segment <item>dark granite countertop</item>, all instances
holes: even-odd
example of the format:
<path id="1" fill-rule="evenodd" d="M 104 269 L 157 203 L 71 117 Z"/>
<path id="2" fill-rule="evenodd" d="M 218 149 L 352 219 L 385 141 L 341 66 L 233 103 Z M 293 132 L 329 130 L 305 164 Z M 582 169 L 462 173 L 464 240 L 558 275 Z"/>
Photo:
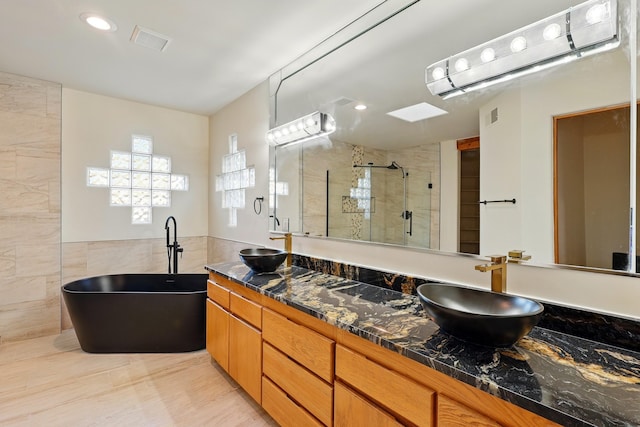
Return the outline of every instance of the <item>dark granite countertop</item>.
<path id="1" fill-rule="evenodd" d="M 217 273 L 251 289 L 421 363 L 447 375 L 565 426 L 640 426 L 640 353 L 537 327 L 509 349 L 495 349 L 467 343 L 440 331 L 437 325 L 426 317 L 416 296 L 294 266 L 290 269 L 281 269 L 274 273 L 255 274 L 239 261 L 206 266 L 207 270 Z"/>

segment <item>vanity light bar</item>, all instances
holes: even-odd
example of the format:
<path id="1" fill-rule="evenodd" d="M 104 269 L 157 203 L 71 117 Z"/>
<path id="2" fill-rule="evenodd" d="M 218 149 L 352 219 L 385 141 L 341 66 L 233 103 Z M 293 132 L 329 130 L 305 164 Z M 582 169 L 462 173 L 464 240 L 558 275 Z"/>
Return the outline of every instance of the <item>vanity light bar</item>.
<path id="1" fill-rule="evenodd" d="M 590 0 L 520 29 L 430 65 L 425 71 L 425 81 L 432 94 L 441 96 L 445 99 L 538 71 L 592 54 L 616 48 L 620 44 L 618 26 L 617 0 Z"/>
<path id="2" fill-rule="evenodd" d="M 314 138 L 333 133 L 336 129 L 335 120 L 329 114 L 317 112 L 310 114 L 269 130 L 266 134 L 266 138 L 269 143 L 276 145 L 281 145 L 302 142 Z"/>

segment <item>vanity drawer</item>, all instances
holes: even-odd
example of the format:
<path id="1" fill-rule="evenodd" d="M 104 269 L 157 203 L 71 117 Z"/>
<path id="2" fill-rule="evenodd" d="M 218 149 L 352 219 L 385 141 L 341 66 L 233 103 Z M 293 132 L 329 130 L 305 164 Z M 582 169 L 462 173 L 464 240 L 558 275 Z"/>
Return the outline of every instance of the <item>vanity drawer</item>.
<path id="1" fill-rule="evenodd" d="M 451 399 L 439 394 L 437 398 L 437 414 L 439 427 L 463 427 L 467 426 L 490 427 L 501 427 L 497 422 Z"/>
<path id="2" fill-rule="evenodd" d="M 262 329 L 262 307 L 259 305 L 235 293 L 230 293 L 230 311 L 235 315 L 258 329 Z"/>
<path id="3" fill-rule="evenodd" d="M 322 424 L 311 415 L 303 408 L 289 398 L 282 390 L 266 377 L 262 377 L 262 406 L 280 426 L 285 427 L 300 427 L 298 426 L 322 427 Z"/>
<path id="4" fill-rule="evenodd" d="M 401 427 L 402 425 L 393 417 L 343 385 L 339 382 L 334 382 L 335 394 L 335 408 L 334 427 Z"/>
<path id="5" fill-rule="evenodd" d="M 418 426 L 430 426 L 434 425 L 433 417 L 435 392 L 408 378 L 388 369 L 345 347 L 338 345 L 336 349 L 336 376 L 354 388 L 394 414 Z"/>
<path id="6" fill-rule="evenodd" d="M 263 313 L 263 339 L 329 383 L 333 382 L 335 342 L 270 310 L 264 308 Z"/>
<path id="7" fill-rule="evenodd" d="M 298 402 L 312 414 L 326 425 L 331 425 L 333 408 L 333 387 L 326 383 L 310 372 L 267 343 L 263 343 L 263 375 L 267 376 L 290 396 Z"/>
<path id="8" fill-rule="evenodd" d="M 207 296 L 212 300 L 225 309 L 229 311 L 230 303 L 230 291 L 227 289 L 208 279 L 207 284 Z"/>

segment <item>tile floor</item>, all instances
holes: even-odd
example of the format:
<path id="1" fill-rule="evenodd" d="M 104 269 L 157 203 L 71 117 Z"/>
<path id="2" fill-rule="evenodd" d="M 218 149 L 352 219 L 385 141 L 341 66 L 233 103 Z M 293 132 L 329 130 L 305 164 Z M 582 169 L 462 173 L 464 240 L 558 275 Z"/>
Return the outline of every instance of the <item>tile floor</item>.
<path id="1" fill-rule="evenodd" d="M 0 426 L 221 426 L 278 426 L 275 422 L 211 359 L 205 350 L 188 353 L 162 354 L 88 354 L 81 350 L 73 330 L 68 330 L 59 335 L 4 344 L 0 345 Z"/>

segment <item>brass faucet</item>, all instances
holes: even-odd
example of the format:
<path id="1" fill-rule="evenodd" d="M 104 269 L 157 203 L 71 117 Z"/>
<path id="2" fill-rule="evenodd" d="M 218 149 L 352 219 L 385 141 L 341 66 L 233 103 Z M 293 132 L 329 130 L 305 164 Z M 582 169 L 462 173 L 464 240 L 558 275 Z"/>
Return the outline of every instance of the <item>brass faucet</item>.
<path id="1" fill-rule="evenodd" d="M 491 264 L 486 264 L 476 265 L 474 269 L 483 272 L 491 271 L 491 290 L 494 292 L 506 293 L 507 275 L 507 256 L 496 255 L 490 256 Z"/>
<path id="2" fill-rule="evenodd" d="M 508 262 L 513 263 L 520 263 L 531 259 L 531 255 L 524 255 L 525 250 L 510 250 L 508 254 L 509 258 Z"/>
<path id="3" fill-rule="evenodd" d="M 268 239 L 273 240 L 284 240 L 284 249 L 287 253 L 288 254 L 286 260 L 286 267 L 291 267 L 292 265 L 292 233 L 288 232 L 289 233 L 284 233 L 284 237 L 271 237 Z"/>

